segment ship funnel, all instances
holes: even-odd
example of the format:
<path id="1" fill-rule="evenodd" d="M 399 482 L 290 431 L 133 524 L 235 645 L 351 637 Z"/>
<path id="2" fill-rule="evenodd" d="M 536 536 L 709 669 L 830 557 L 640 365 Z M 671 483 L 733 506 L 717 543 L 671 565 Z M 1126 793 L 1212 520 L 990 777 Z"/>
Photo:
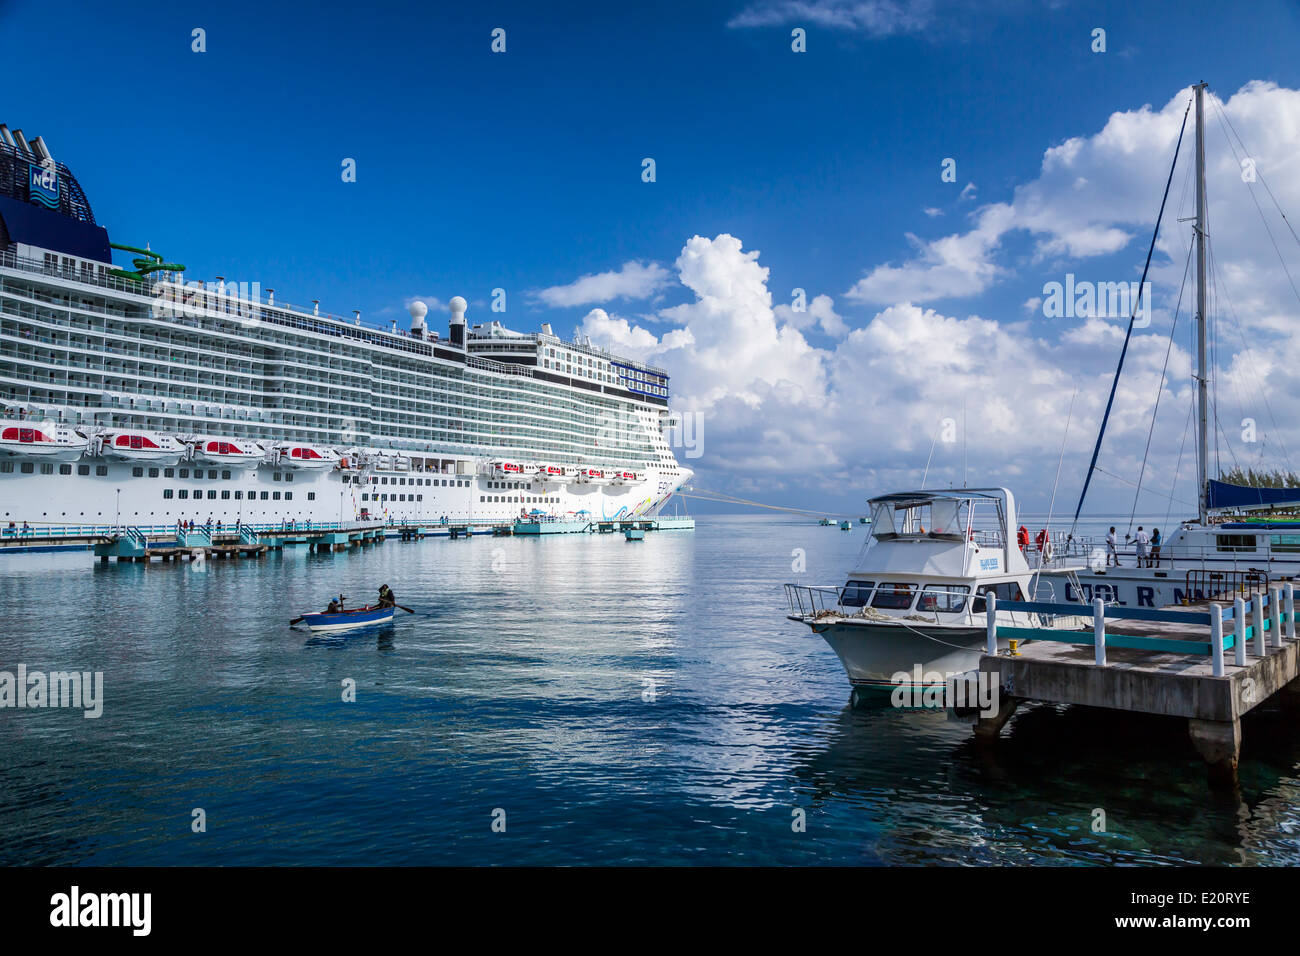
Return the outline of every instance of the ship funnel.
<path id="1" fill-rule="evenodd" d="M 22 152 L 30 156 L 34 157 L 32 150 L 21 129 L 15 129 L 12 133 L 17 148 Z"/>
<path id="2" fill-rule="evenodd" d="M 54 161 L 52 155 L 49 151 L 42 137 L 38 135 L 31 142 L 32 149 L 38 160 L 43 164 L 48 163 L 53 165 Z"/>
<path id="3" fill-rule="evenodd" d="M 551 336 L 553 335 L 552 327 L 550 323 L 543 323 L 541 326 L 541 331 L 544 335 Z"/>
<path id="4" fill-rule="evenodd" d="M 13 135 L 6 124 L 0 124 L 0 140 L 3 144 L 13 148 L 17 148 Z"/>
<path id="5" fill-rule="evenodd" d="M 454 347 L 465 348 L 466 326 L 465 312 L 467 308 L 467 303 L 465 299 L 459 296 L 453 296 L 449 302 L 450 318 L 449 322 L 450 340 Z"/>

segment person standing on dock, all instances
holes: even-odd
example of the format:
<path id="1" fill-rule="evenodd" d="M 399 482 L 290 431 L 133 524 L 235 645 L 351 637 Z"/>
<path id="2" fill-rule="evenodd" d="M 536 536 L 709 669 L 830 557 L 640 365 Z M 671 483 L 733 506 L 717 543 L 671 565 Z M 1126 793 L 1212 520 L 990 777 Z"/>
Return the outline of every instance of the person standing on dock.
<path id="1" fill-rule="evenodd" d="M 1106 536 L 1106 566 L 1109 567 L 1113 561 L 1116 568 L 1120 566 L 1117 550 L 1117 540 L 1115 527 L 1111 526 Z"/>

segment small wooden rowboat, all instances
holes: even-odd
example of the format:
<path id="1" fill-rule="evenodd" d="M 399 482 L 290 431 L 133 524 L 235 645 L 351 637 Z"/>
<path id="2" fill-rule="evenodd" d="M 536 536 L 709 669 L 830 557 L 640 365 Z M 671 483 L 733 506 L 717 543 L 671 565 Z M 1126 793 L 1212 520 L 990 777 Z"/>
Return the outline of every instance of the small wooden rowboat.
<path id="1" fill-rule="evenodd" d="M 304 613 L 299 620 L 313 632 L 334 632 L 390 622 L 393 620 L 395 608 L 391 606 L 385 607 L 374 606 L 333 613 Z"/>

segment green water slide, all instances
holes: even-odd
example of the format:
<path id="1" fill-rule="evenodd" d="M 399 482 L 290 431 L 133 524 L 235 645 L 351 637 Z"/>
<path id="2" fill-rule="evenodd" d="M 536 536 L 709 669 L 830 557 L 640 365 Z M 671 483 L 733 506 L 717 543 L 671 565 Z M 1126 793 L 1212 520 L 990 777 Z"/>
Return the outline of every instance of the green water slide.
<path id="1" fill-rule="evenodd" d="M 136 282 L 143 283 L 149 274 L 157 271 L 182 272 L 187 268 L 183 265 L 172 263 L 165 263 L 161 255 L 150 250 L 120 244 L 110 243 L 112 249 L 136 254 L 137 256 L 133 261 L 136 271 L 117 269 L 108 270 L 110 275 Z"/>

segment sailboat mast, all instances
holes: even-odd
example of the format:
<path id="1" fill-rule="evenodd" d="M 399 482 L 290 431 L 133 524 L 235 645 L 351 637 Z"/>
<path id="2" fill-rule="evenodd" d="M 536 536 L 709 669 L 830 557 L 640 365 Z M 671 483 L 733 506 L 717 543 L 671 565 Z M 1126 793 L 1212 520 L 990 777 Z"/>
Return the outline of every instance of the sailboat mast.
<path id="1" fill-rule="evenodd" d="M 1196 217 L 1195 221 L 1197 318 L 1197 403 L 1198 513 L 1202 525 L 1207 521 L 1208 469 L 1208 326 L 1206 310 L 1206 246 L 1207 234 L 1206 183 L 1204 151 L 1204 126 L 1203 95 L 1207 84 L 1201 83 L 1195 87 L 1196 124 L 1195 155 L 1196 164 Z"/>

